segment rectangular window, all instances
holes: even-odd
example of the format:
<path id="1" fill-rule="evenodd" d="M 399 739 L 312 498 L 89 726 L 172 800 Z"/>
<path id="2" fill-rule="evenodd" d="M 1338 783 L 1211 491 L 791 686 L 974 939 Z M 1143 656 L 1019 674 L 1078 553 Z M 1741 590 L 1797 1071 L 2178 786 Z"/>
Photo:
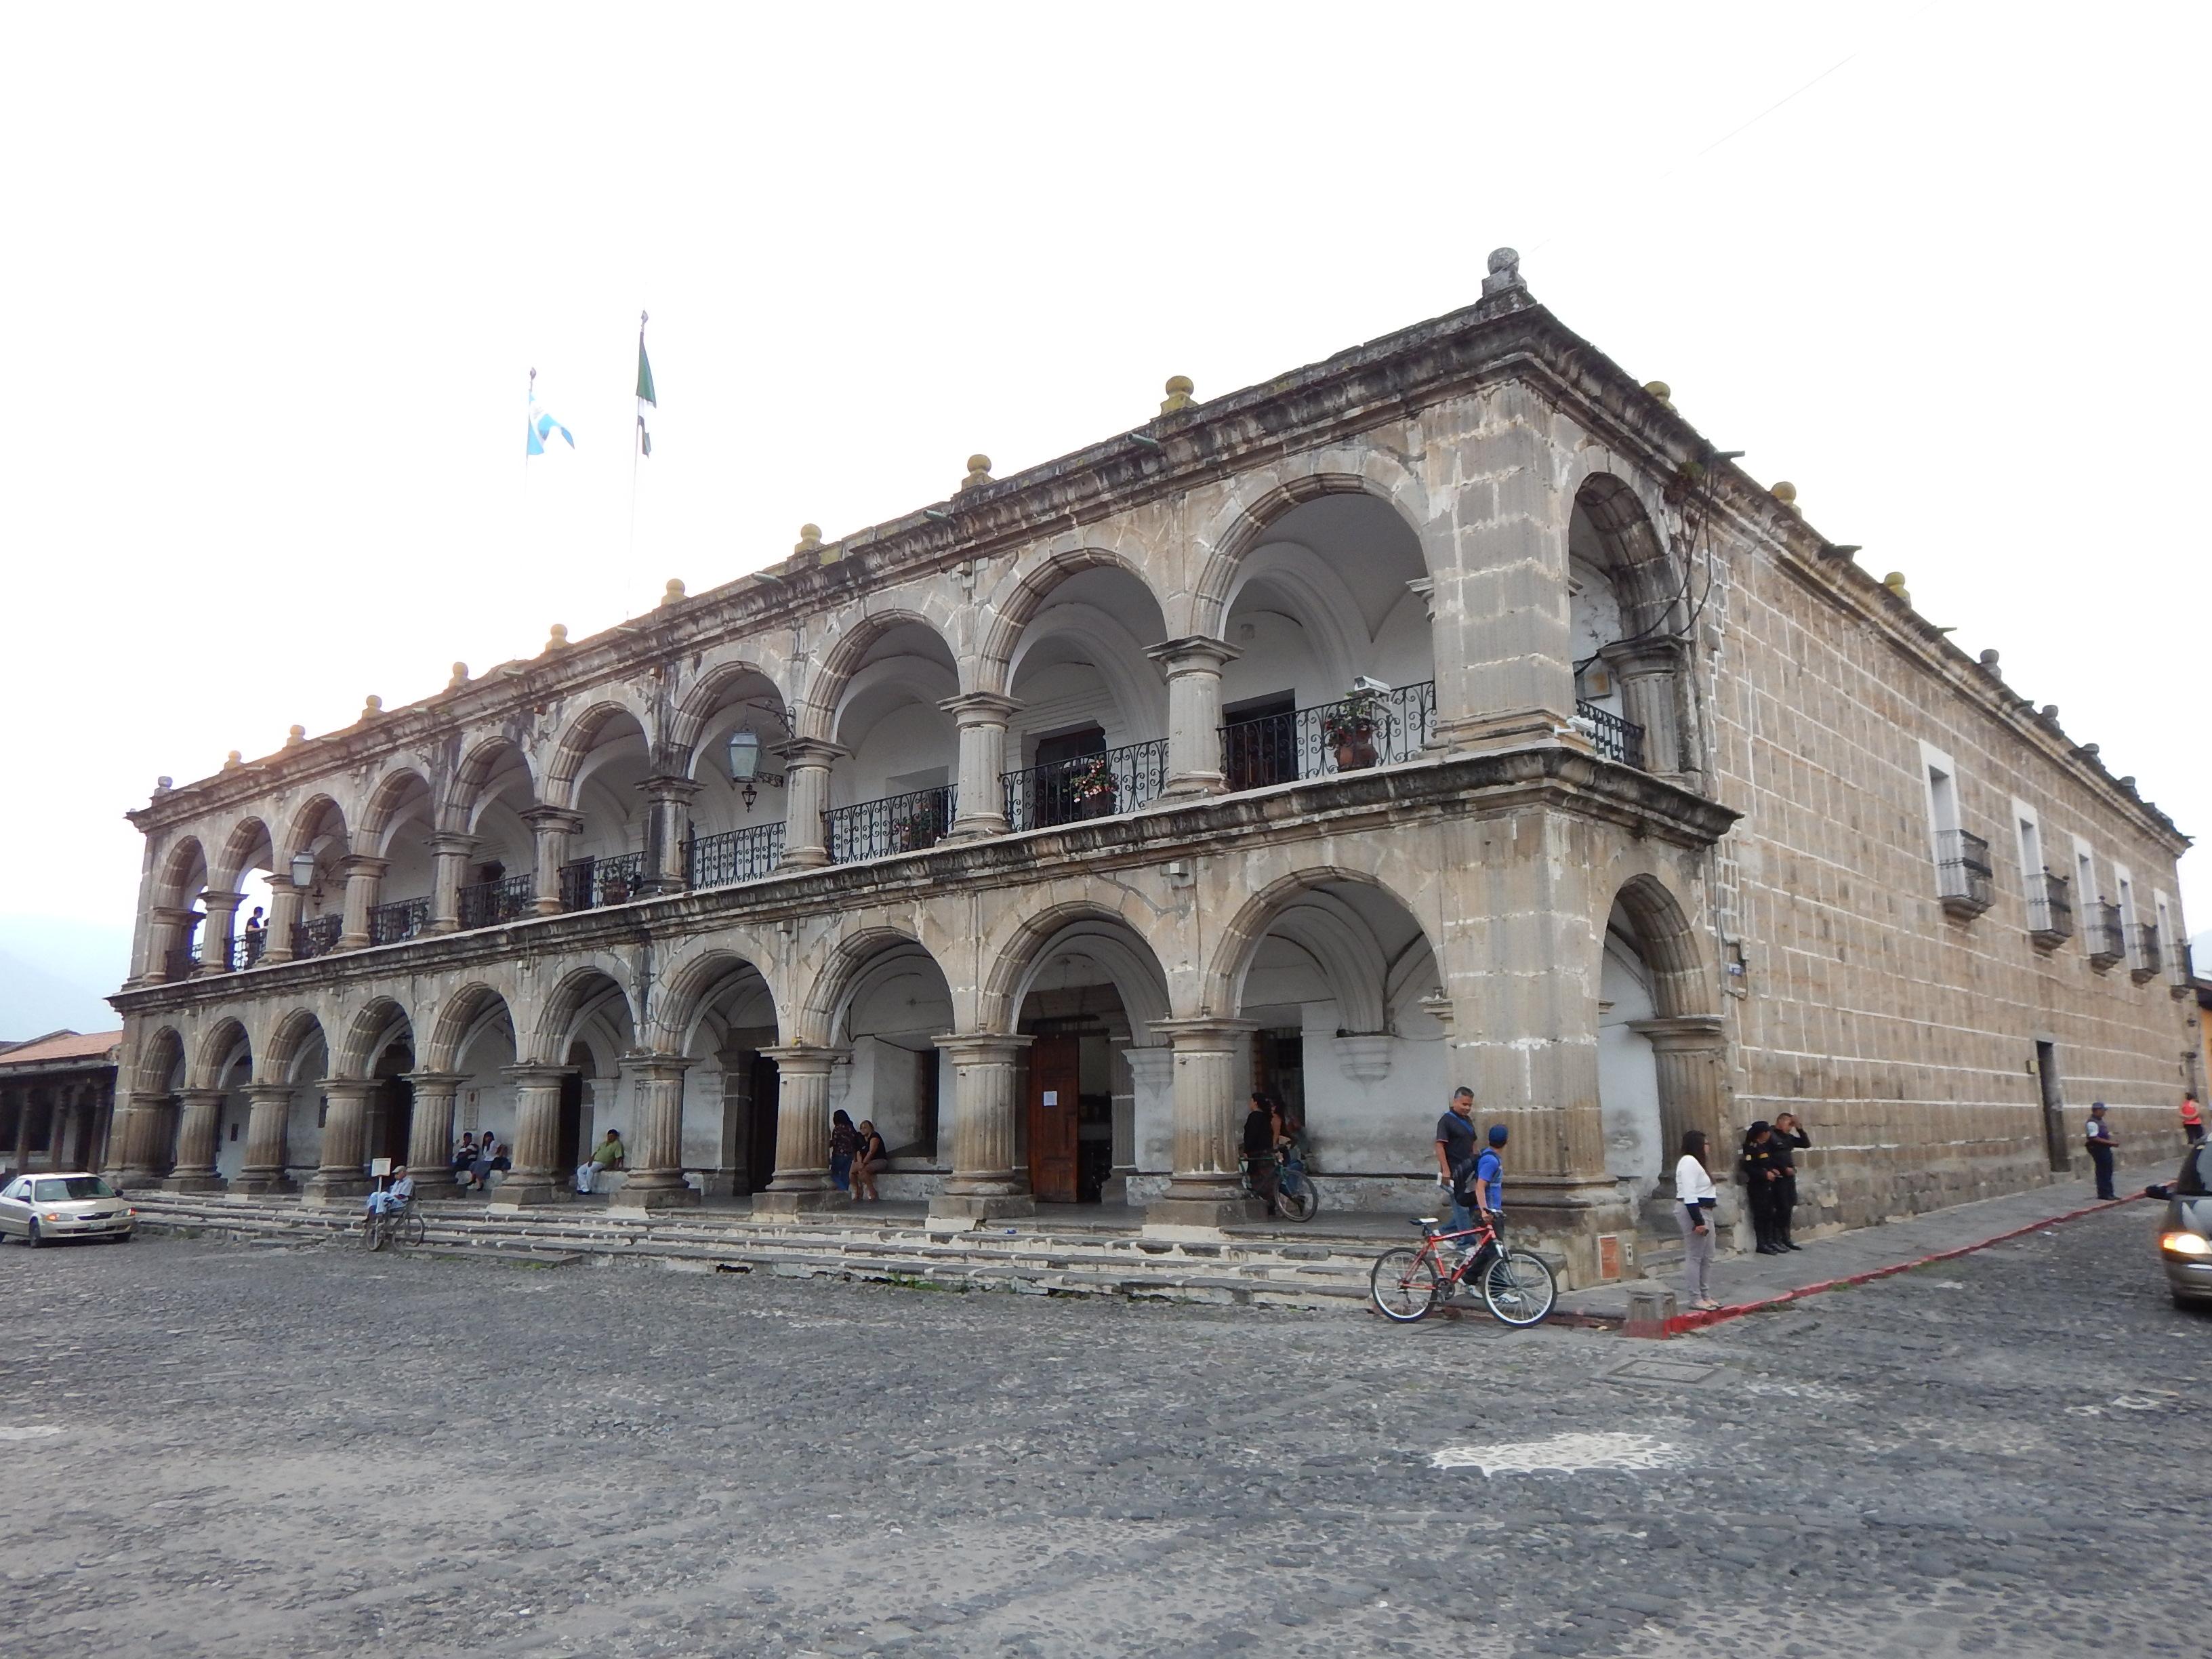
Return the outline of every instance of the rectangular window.
<path id="1" fill-rule="evenodd" d="M 2053 881 L 2045 861 L 2039 817 L 2034 810 L 2016 799 L 2012 803 L 2021 872 L 2022 890 L 2026 898 L 2027 926 L 2032 932 L 2045 933 L 2056 933 L 2063 897 L 2054 905 Z"/>
<path id="2" fill-rule="evenodd" d="M 2097 883 L 2094 859 L 2087 842 L 2076 836 L 2072 840 L 2075 864 L 2074 902 L 2086 951 L 2092 955 L 2099 954 L 2103 921 L 2101 892 Z"/>
<path id="3" fill-rule="evenodd" d="M 2139 969 L 2142 965 L 2142 945 L 2131 875 L 2126 868 L 2115 863 L 2112 867 L 2118 914 L 2120 952 L 2122 959 L 2130 969 Z"/>
<path id="4" fill-rule="evenodd" d="M 2185 943 L 2175 925 L 2173 908 L 2168 896 L 2161 890 L 2154 894 L 2154 911 L 2158 948 L 2161 957 L 2158 965 L 2172 984 L 2186 983 Z"/>

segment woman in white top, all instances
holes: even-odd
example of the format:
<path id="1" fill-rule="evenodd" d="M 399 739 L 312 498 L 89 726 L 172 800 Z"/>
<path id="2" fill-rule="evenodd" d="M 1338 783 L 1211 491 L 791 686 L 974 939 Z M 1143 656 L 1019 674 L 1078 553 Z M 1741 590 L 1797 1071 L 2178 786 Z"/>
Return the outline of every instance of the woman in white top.
<path id="1" fill-rule="evenodd" d="M 1716 1310 L 1722 1305 L 1709 1294 L 1708 1280 L 1714 1249 L 1717 1199 L 1716 1188 L 1705 1164 L 1707 1138 L 1702 1130 L 1685 1132 L 1674 1179 L 1685 1253 L 1685 1293 L 1690 1307 L 1698 1310 Z"/>

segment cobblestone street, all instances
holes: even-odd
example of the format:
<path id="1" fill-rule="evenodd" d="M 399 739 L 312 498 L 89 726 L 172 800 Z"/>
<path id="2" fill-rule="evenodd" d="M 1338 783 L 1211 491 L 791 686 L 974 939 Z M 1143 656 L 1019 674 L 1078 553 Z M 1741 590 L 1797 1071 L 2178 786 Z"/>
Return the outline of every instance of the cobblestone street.
<path id="1" fill-rule="evenodd" d="M 1101 1655 L 1457 1653 L 1863 1655 L 2203 1653 L 2203 1498 L 2212 1473 L 2212 1320 L 2172 1307 L 2147 1242 L 2153 1207 L 2137 1204 L 1923 1270 L 1662 1344 L 1561 1328 L 1516 1334 L 1472 1316 L 1395 1329 L 1373 1318 L 969 1294 L 586 1263 L 556 1267 L 143 1238 L 128 1248 L 0 1249 L 10 1330 L 1 1357 L 5 1645 L 38 1656 L 401 1653 Z"/>

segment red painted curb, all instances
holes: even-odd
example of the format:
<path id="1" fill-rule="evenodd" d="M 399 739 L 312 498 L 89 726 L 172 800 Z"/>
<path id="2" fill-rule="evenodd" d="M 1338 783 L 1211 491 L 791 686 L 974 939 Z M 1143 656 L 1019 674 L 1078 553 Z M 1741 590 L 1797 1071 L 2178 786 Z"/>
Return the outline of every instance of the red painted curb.
<path id="1" fill-rule="evenodd" d="M 1964 1256 L 2002 1242 L 2137 1200 L 2144 1195 L 2138 1194 L 2128 1197 L 2099 1202 L 2014 1228 L 1977 1242 L 1852 1275 L 1804 1286 L 1758 1301 L 1726 1306 L 1716 1310 L 1677 1314 L 1668 1322 L 1664 1333 L 1668 1336 L 1698 1329 L 1759 1311 L 1774 1309 L 1822 1292 L 1861 1285 L 1935 1263 Z"/>

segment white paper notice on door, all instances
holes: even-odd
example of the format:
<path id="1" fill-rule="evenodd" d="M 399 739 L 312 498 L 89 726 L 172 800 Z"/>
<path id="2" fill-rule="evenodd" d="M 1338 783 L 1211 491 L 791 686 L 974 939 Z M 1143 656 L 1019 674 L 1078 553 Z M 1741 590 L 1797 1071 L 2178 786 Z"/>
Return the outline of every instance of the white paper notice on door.
<path id="1" fill-rule="evenodd" d="M 1048 1090 L 1042 1092 L 1042 1105 L 1048 1107 L 1056 1106 L 1059 1103 L 1059 1095 L 1057 1091 Z"/>

